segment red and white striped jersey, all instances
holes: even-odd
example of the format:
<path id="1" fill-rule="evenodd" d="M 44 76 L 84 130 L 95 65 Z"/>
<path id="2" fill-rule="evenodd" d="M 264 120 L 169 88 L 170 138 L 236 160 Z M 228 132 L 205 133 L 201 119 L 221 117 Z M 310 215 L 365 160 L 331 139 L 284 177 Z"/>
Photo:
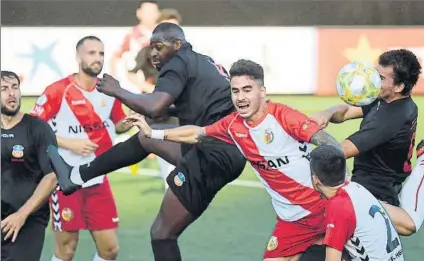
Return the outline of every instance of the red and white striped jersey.
<path id="1" fill-rule="evenodd" d="M 91 161 L 97 156 L 113 146 L 113 140 L 115 136 L 115 123 L 125 118 L 121 102 L 115 98 L 107 96 L 97 91 L 94 85 L 90 92 L 78 87 L 73 74 L 54 83 L 46 88 L 44 92 L 37 100 L 31 114 L 36 116 L 48 122 L 57 135 L 64 138 L 83 139 L 89 139 L 93 142 L 99 145 L 98 149 L 88 157 L 83 156 L 61 147 L 59 149 L 60 154 L 69 165 L 78 165 L 87 163 Z M 84 187 L 102 183 L 105 176 L 100 176 L 85 183 Z"/>
<path id="2" fill-rule="evenodd" d="M 273 206 L 278 216 L 285 221 L 293 221 L 298 220 L 314 212 L 322 211 L 323 203 L 320 194 L 313 189 L 309 161 L 311 148 L 309 142 L 312 136 L 320 129 L 319 125 L 300 112 L 281 104 L 268 102 L 267 112 L 261 120 L 253 126 L 249 125 L 236 111 L 212 125 L 206 127 L 206 135 L 222 140 L 228 143 L 235 144 L 244 155 L 252 167 L 257 176 L 271 197 Z"/>
<path id="3" fill-rule="evenodd" d="M 386 211 L 380 203 L 369 191 L 359 184 L 354 182 L 346 182 L 346 184 L 338 190 L 336 195 L 328 201 L 326 209 L 326 223 L 327 229 L 323 244 L 341 251 L 345 248 L 349 253 L 353 261 L 404 261 L 403 251 L 399 236 Z"/>

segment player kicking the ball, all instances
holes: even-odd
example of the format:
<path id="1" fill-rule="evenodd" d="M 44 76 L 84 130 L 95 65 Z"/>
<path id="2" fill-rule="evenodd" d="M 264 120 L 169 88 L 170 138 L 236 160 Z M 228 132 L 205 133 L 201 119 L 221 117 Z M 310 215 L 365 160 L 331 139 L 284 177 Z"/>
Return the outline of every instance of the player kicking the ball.
<path id="1" fill-rule="evenodd" d="M 238 60 L 230 70 L 232 99 L 237 111 L 206 127 L 186 126 L 164 130 L 152 130 L 142 116 L 136 115 L 127 118 L 135 125 L 148 137 L 154 139 L 163 139 L 171 141 L 194 144 L 206 140 L 217 139 L 230 144 L 235 144 L 247 160 L 271 197 L 272 203 L 277 215 L 277 223 L 264 255 L 264 260 L 271 261 L 299 260 L 303 252 L 322 238 L 325 231 L 324 220 L 324 212 L 326 200 L 321 199 L 321 195 L 313 189 L 310 176 L 309 155 L 310 150 L 309 143 L 317 145 L 329 144 L 339 149 L 342 155 L 341 148 L 338 143 L 332 136 L 321 130 L 317 123 L 298 111 L 281 104 L 266 101 L 266 90 L 264 86 L 264 80 L 263 69 L 260 65 L 248 60 Z"/>

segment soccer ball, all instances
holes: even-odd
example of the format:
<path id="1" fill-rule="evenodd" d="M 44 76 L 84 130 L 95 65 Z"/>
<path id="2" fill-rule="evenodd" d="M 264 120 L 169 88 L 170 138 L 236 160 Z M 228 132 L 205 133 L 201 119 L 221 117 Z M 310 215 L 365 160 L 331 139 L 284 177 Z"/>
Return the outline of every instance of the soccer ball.
<path id="1" fill-rule="evenodd" d="M 357 62 L 351 62 L 342 67 L 337 76 L 336 85 L 338 94 L 343 101 L 348 104 L 354 106 L 365 106 L 370 104 L 377 99 L 381 90 L 381 80 L 379 72 L 371 65 Z"/>

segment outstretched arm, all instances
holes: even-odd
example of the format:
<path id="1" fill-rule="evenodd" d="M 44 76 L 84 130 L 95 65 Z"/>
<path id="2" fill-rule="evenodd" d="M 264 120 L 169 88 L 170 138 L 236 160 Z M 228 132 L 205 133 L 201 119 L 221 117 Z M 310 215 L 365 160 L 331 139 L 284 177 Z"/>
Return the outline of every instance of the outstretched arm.
<path id="1" fill-rule="evenodd" d="M 175 142 L 192 144 L 196 143 L 210 140 L 215 138 L 207 137 L 205 127 L 201 127 L 192 125 L 183 126 L 175 128 L 163 130 L 155 130 L 150 128 L 143 116 L 136 114 L 137 115 L 132 115 L 125 120 L 132 123 L 132 125 L 138 127 L 139 129 L 146 137 L 156 139 L 161 139 Z"/>
<path id="2" fill-rule="evenodd" d="M 171 129 L 167 129 L 163 131 L 164 133 L 164 140 L 172 141 L 176 142 L 193 144 L 196 143 L 213 139 L 214 138 L 208 137 L 206 136 L 205 129 L 206 128 L 192 125 L 186 125 L 188 126 L 183 126 Z M 153 130 L 153 137 L 155 131 L 162 132 L 161 130 Z"/>

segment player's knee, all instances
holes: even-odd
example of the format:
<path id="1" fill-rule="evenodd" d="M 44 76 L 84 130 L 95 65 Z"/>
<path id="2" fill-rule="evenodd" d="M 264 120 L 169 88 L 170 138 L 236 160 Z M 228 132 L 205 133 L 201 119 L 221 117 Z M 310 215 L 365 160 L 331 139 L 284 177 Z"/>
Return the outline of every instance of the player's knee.
<path id="1" fill-rule="evenodd" d="M 65 261 L 74 259 L 73 258 L 77 247 L 78 241 L 78 233 L 66 232 L 56 232 L 55 235 L 55 255 L 59 258 Z"/>
<path id="2" fill-rule="evenodd" d="M 74 257 L 77 245 L 77 241 L 76 240 L 74 241 L 60 242 L 56 242 L 55 252 L 55 256 L 65 261 L 71 261 L 73 258 Z"/>
<path id="3" fill-rule="evenodd" d="M 116 260 L 118 255 L 119 249 L 119 248 L 118 244 L 111 244 L 107 246 L 102 246 L 102 248 L 99 248 L 98 251 L 98 255 L 102 258 L 106 260 Z"/>
<path id="4" fill-rule="evenodd" d="M 150 229 L 150 236 L 152 241 L 157 240 L 173 239 L 177 239 L 179 237 L 178 236 L 165 226 L 160 224 L 160 222 L 155 221 L 152 225 Z"/>

